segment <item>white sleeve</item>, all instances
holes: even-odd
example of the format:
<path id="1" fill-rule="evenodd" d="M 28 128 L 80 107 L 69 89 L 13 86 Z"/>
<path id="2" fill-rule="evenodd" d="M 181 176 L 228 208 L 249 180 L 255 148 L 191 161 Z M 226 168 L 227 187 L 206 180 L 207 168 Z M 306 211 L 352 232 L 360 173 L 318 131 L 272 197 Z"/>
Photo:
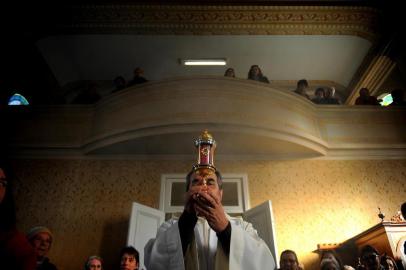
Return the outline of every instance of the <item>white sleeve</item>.
<path id="1" fill-rule="evenodd" d="M 184 265 L 182 247 L 180 236 L 179 232 L 178 223 L 170 222 L 165 222 L 158 231 L 156 238 L 149 241 L 144 248 L 144 263 L 147 270 L 162 270 L 167 269 L 180 270 L 184 270 Z"/>
<path id="2" fill-rule="evenodd" d="M 276 265 L 273 257 L 267 245 L 258 235 L 256 231 L 250 223 L 241 220 L 236 222 L 231 222 L 232 228 L 230 245 L 229 264 L 229 268 L 235 270 L 244 270 L 248 269 L 253 270 L 262 270 L 266 265 L 266 269 L 273 270 Z"/>

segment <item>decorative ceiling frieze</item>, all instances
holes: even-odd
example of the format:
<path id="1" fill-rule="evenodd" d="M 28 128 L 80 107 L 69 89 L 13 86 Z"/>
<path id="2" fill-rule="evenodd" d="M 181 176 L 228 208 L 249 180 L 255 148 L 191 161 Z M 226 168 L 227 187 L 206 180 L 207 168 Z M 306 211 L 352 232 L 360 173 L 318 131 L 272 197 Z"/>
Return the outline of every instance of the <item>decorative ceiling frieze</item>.
<path id="1" fill-rule="evenodd" d="M 352 35 L 374 40 L 377 34 L 377 23 L 380 11 L 370 7 L 346 6 L 222 6 L 168 5 L 81 5 L 68 7 L 69 13 L 65 20 L 63 15 L 57 19 L 56 30 L 67 33 L 90 34 L 98 33 L 105 34 L 176 34 L 183 35 L 187 34 L 198 35 L 243 35 L 247 34 L 260 35 Z"/>

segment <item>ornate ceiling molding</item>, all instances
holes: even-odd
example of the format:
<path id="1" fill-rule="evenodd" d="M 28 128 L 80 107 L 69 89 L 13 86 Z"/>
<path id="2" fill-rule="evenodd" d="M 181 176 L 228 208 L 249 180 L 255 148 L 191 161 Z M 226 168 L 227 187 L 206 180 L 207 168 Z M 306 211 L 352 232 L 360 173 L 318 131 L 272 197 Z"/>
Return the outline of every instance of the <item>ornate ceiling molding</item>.
<path id="1" fill-rule="evenodd" d="M 243 35 L 247 34 L 264 35 L 355 35 L 371 40 L 375 40 L 377 33 L 377 23 L 380 11 L 370 7 L 348 6 L 236 6 L 154 5 L 81 5 L 69 7 L 69 14 L 59 17 L 56 27 L 59 32 L 84 34 L 89 33 L 159 34 L 200 35 L 206 34 L 223 35 Z"/>

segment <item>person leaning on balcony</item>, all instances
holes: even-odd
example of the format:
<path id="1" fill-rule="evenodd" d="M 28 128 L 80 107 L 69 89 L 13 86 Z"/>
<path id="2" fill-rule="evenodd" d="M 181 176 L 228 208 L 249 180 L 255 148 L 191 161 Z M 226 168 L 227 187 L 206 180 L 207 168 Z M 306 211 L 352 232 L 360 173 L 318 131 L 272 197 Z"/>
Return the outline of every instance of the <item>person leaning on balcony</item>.
<path id="1" fill-rule="evenodd" d="M 320 87 L 316 89 L 314 94 L 315 96 L 315 98 L 311 99 L 312 102 L 316 104 L 324 104 L 325 98 L 325 92 L 324 88 Z"/>
<path id="2" fill-rule="evenodd" d="M 231 77 L 235 78 L 235 72 L 233 68 L 228 68 L 225 72 L 224 76 L 227 77 Z"/>
<path id="3" fill-rule="evenodd" d="M 252 65 L 248 73 L 248 78 L 249 80 L 253 80 L 266 83 L 269 83 L 269 81 L 267 77 L 263 75 L 262 71 L 261 70 L 258 65 Z"/>
<path id="4" fill-rule="evenodd" d="M 356 105 L 380 105 L 376 97 L 370 95 L 369 90 L 366 88 L 361 88 L 359 92 L 359 97 L 356 99 L 355 104 Z"/>
<path id="5" fill-rule="evenodd" d="M 306 79 L 302 79 L 297 82 L 297 86 L 295 90 L 294 91 L 295 93 L 304 97 L 309 100 L 310 100 L 310 97 L 307 95 L 306 90 L 308 87 L 308 81 Z"/>

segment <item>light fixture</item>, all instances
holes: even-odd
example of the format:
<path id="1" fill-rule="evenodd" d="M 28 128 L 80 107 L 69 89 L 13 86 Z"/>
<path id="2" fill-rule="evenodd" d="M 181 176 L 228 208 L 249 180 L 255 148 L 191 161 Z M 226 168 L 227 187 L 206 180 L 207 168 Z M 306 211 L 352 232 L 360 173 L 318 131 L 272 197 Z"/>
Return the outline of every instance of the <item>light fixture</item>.
<path id="1" fill-rule="evenodd" d="M 181 64 L 187 66 L 224 66 L 228 63 L 227 62 L 225 58 L 217 58 L 213 59 L 181 59 Z"/>

